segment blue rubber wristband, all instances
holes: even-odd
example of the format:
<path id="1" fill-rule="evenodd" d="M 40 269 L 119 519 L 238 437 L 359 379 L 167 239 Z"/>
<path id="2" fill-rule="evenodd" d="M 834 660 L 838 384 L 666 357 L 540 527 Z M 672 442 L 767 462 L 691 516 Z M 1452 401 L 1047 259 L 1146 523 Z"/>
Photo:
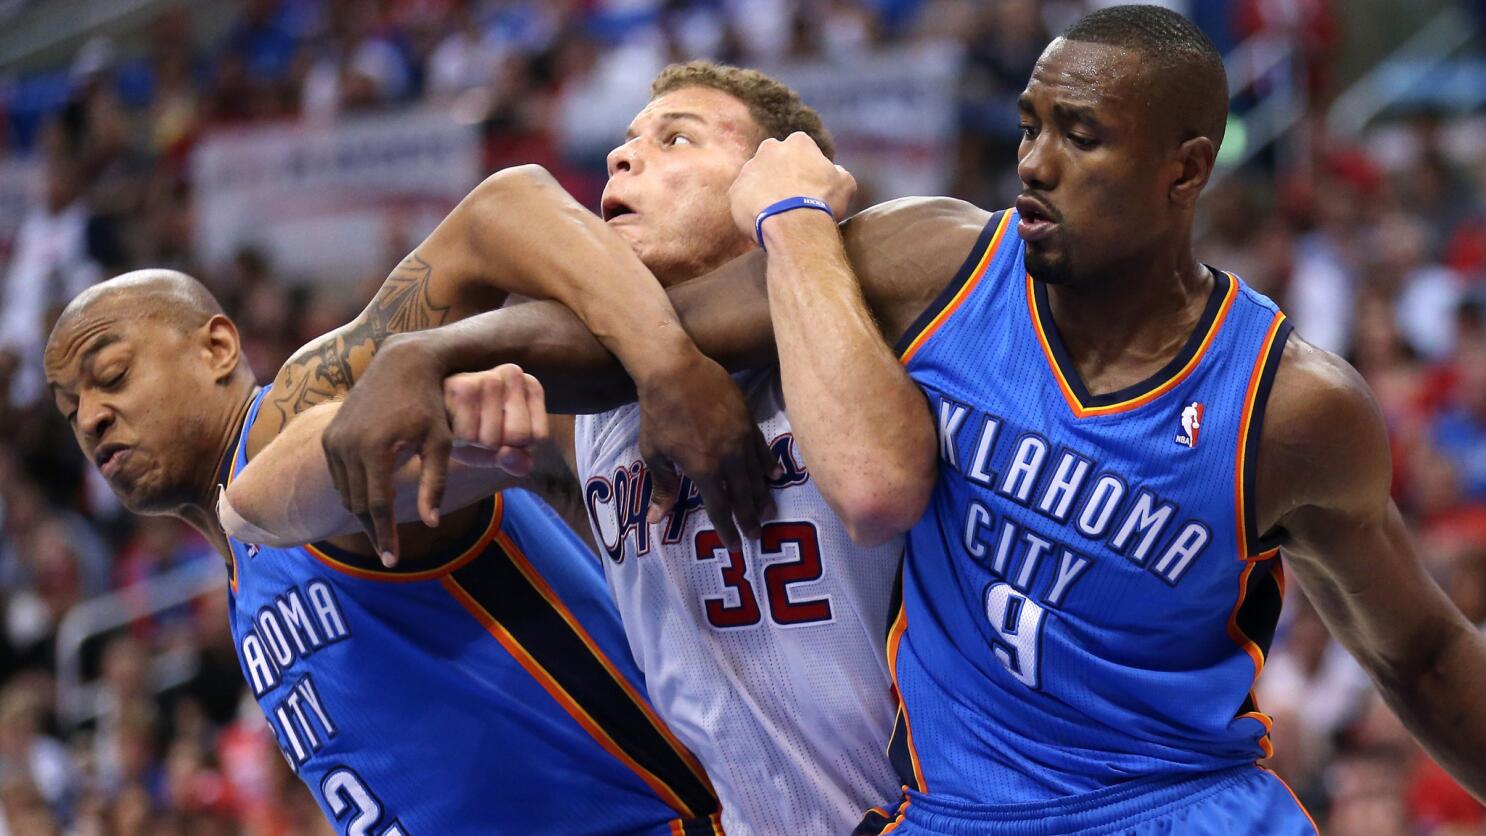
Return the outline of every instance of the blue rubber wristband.
<path id="1" fill-rule="evenodd" d="M 772 204 L 759 212 L 756 217 L 755 222 L 756 239 L 760 247 L 766 251 L 762 235 L 762 223 L 769 217 L 796 209 L 808 208 L 823 211 L 835 221 L 834 214 L 826 202 L 817 198 L 797 196 L 784 199 Z"/>

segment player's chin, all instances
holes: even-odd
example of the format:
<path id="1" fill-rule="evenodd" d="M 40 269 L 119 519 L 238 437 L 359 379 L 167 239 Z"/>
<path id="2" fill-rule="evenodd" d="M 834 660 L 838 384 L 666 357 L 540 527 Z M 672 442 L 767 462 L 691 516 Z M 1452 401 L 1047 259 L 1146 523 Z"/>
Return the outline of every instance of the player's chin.
<path id="1" fill-rule="evenodd" d="M 1055 285 L 1070 284 L 1074 281 L 1066 254 L 1049 241 L 1029 242 L 1025 249 L 1024 262 L 1028 273 L 1037 281 Z"/>
<path id="2" fill-rule="evenodd" d="M 183 500 L 183 491 L 175 490 L 163 490 L 157 485 L 152 484 L 146 475 L 137 478 L 117 477 L 109 483 L 115 494 L 126 509 L 132 513 L 143 515 L 154 515 L 167 514 L 179 510 Z"/>

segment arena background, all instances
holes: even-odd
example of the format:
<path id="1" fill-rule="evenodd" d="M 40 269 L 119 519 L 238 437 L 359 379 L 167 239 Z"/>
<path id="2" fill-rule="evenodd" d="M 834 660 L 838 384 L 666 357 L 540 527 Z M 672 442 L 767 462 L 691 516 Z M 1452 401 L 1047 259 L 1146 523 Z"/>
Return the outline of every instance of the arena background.
<path id="1" fill-rule="evenodd" d="M 204 3 L 151 0 L 0 0 L 0 834 L 288 834 L 328 832 L 311 800 L 285 766 L 255 705 L 246 696 L 228 635 L 222 562 L 183 524 L 126 515 L 80 455 L 40 382 L 40 349 L 59 306 L 88 283 L 137 266 L 175 266 L 208 282 L 240 325 L 252 367 L 269 377 L 295 347 L 351 317 L 389 270 L 483 174 L 513 163 L 540 162 L 590 206 L 604 183 L 603 158 L 646 98 L 649 79 L 667 62 L 701 56 L 765 68 L 795 85 L 824 113 L 866 203 L 910 193 L 952 194 L 995 208 L 1015 197 L 1016 96 L 1048 37 L 1098 2 L 938 0 L 568 0 L 256 0 Z M 1235 112 L 1203 213 L 1199 253 L 1281 301 L 1308 339 L 1347 357 L 1372 385 L 1391 427 L 1396 497 L 1432 573 L 1473 621 L 1486 624 L 1486 2 L 1403 0 L 1174 0 L 1226 52 Z M 1486 833 L 1486 812 L 1423 756 L 1292 584 L 1279 634 L 1259 687 L 1259 704 L 1275 717 L 1276 768 L 1332 834 Z"/>

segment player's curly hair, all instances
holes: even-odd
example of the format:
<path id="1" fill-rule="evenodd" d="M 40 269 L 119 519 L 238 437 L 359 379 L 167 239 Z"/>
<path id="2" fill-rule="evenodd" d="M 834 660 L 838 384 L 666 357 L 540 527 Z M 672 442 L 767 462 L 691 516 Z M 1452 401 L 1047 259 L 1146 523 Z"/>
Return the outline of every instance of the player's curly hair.
<path id="1" fill-rule="evenodd" d="M 702 87 L 714 89 L 730 95 L 745 104 L 767 138 L 783 139 L 797 131 L 809 135 L 828 159 L 835 159 L 835 144 L 817 112 L 803 102 L 796 92 L 781 82 L 759 71 L 701 60 L 695 60 L 682 64 L 673 64 L 665 68 L 652 83 L 650 92 L 653 98 L 687 87 Z"/>

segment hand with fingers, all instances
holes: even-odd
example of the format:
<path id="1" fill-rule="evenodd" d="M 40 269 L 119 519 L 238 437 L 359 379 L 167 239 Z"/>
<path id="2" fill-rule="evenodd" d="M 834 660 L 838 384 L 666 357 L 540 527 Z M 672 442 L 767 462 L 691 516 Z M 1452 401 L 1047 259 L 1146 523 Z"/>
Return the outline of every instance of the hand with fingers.
<path id="1" fill-rule="evenodd" d="M 527 476 L 534 466 L 532 448 L 550 438 L 544 393 L 538 380 L 513 364 L 505 364 L 484 372 L 456 374 L 445 379 L 443 386 L 445 411 L 448 415 L 453 443 L 452 460 L 474 467 L 498 467 L 516 476 Z"/>
<path id="2" fill-rule="evenodd" d="M 652 489 L 648 519 L 652 524 L 661 520 L 679 500 L 680 474 L 684 473 L 697 487 L 705 509 L 719 537 L 729 549 L 740 549 L 743 537 L 758 538 L 763 522 L 774 513 L 767 479 L 775 475 L 778 466 L 738 387 L 720 365 L 698 353 L 673 365 L 668 373 L 637 385 L 641 415 L 640 449 L 651 477 Z"/>
<path id="3" fill-rule="evenodd" d="M 349 393 L 336 416 L 323 433 L 322 445 L 335 486 L 347 510 L 359 519 L 383 563 L 390 566 L 397 561 L 398 546 L 395 504 L 395 476 L 400 466 L 416 454 L 421 457 L 418 508 L 422 521 L 436 527 L 453 440 L 446 411 L 443 368 L 419 341 L 398 335 L 389 338 Z"/>
<path id="4" fill-rule="evenodd" d="M 847 170 L 831 162 L 807 134 L 797 131 L 783 140 L 770 138 L 763 141 L 752 158 L 746 163 L 730 187 L 729 196 L 733 219 L 738 228 L 752 239 L 760 231 L 756 224 L 759 214 L 768 207 L 791 197 L 805 197 L 825 202 L 836 220 L 844 220 L 856 188 L 856 181 Z M 810 217 L 824 213 L 807 212 Z"/>

